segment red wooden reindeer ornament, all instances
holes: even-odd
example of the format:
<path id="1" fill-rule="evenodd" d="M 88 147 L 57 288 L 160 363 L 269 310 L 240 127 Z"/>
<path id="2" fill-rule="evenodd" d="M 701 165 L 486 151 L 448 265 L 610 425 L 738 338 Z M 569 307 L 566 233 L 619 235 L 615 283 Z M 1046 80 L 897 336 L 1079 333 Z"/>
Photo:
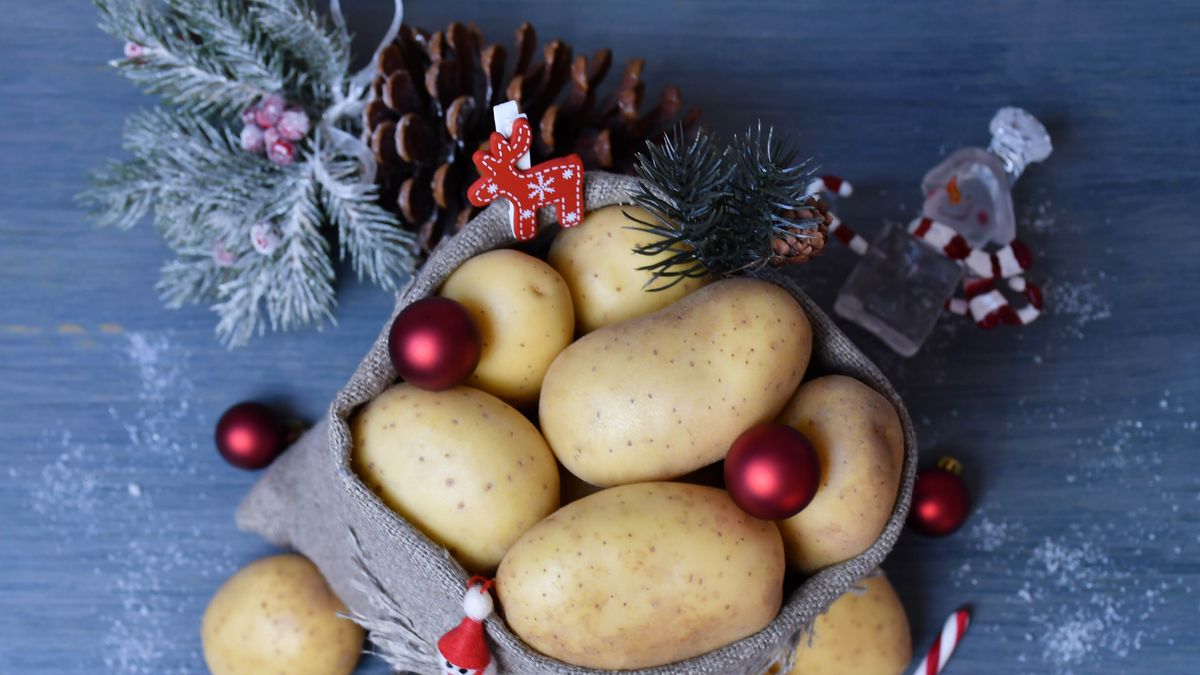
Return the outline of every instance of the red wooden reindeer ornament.
<path id="1" fill-rule="evenodd" d="M 512 124 L 512 131 L 507 140 L 501 132 L 491 133 L 490 151 L 478 150 L 472 157 L 481 177 L 473 183 L 467 195 L 472 204 L 482 207 L 501 197 L 507 198 L 511 205 L 513 230 L 516 239 L 523 242 L 535 236 L 537 229 L 537 212 L 540 207 L 556 206 L 558 222 L 565 228 L 580 224 L 583 214 L 583 163 L 577 154 L 547 161 L 526 170 L 519 169 L 518 162 L 529 152 L 532 141 L 532 132 L 527 118 L 517 117 Z"/>

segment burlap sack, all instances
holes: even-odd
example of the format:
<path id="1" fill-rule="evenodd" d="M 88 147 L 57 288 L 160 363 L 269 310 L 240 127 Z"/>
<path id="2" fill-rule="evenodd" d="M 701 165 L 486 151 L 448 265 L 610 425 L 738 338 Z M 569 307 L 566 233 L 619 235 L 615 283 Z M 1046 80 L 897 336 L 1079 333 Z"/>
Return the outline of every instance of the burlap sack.
<path id="1" fill-rule="evenodd" d="M 378 626 L 395 626 L 395 632 L 411 636 L 412 664 L 399 657 L 392 662 L 424 674 L 438 672 L 434 647 L 439 636 L 462 620 L 461 598 L 468 575 L 445 551 L 384 505 L 349 469 L 351 441 L 347 420 L 357 408 L 393 383 L 396 378 L 385 347 L 389 321 L 347 385 L 337 394 L 326 417 L 274 463 L 241 504 L 236 518 L 241 529 L 258 533 L 277 546 L 292 547 L 312 559 L 352 612 Z M 791 291 L 809 315 L 815 337 L 811 372 L 846 374 L 866 383 L 887 397 L 897 409 L 905 432 L 905 460 L 899 497 L 883 534 L 861 555 L 818 572 L 792 591 L 777 618 L 766 629 L 728 646 L 688 660 L 661 667 L 627 672 L 645 675 L 755 675 L 788 658 L 802 631 L 835 599 L 879 565 L 896 541 L 906 517 L 916 470 L 916 440 L 912 422 L 895 390 L 878 370 L 789 278 L 771 270 L 759 275 Z M 433 293 L 452 270 L 473 255 L 514 243 L 504 203 L 488 207 L 457 236 L 440 246 L 399 297 L 395 311 Z M 601 672 L 569 665 L 544 656 L 524 645 L 497 615 L 487 621 L 487 631 L 502 674 L 588 675 Z M 585 197 L 588 210 L 629 201 L 632 178 L 591 171 L 586 178 Z M 396 651 L 399 638 L 391 630 L 379 632 L 377 643 Z"/>

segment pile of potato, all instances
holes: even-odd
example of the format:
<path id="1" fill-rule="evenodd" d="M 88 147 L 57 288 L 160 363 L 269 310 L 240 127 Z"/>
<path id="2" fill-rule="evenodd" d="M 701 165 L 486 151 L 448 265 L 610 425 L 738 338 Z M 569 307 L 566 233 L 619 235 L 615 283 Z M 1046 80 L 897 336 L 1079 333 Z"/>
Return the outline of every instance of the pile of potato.
<path id="1" fill-rule="evenodd" d="M 645 235 L 629 228 L 621 206 L 591 212 L 581 226 L 559 233 L 545 261 L 513 250 L 492 251 L 467 261 L 447 279 L 439 293 L 464 304 L 476 320 L 484 342 L 481 362 L 467 385 L 435 393 L 399 383 L 364 406 L 353 420 L 353 469 L 387 505 L 448 550 L 472 573 L 495 575 L 500 611 L 512 630 L 534 649 L 568 663 L 605 670 L 651 667 L 689 658 L 755 633 L 771 622 L 781 608 L 787 569 L 801 576 L 857 555 L 877 539 L 896 501 L 903 458 L 903 433 L 895 410 L 881 394 L 850 378 L 833 375 L 804 380 L 813 343 L 808 318 L 791 294 L 767 282 L 752 279 L 690 280 L 659 292 L 645 291 L 648 259 L 631 251 Z M 722 487 L 719 470 L 705 469 L 721 461 L 733 440 L 752 425 L 773 420 L 792 425 L 813 441 L 822 467 L 819 491 L 806 510 L 782 522 L 759 521 L 740 510 Z"/>

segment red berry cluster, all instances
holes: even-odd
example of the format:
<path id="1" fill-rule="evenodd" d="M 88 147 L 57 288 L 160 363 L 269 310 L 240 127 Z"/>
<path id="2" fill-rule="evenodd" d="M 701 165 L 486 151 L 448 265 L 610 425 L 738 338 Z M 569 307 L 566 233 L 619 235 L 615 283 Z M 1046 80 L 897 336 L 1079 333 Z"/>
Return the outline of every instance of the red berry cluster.
<path id="1" fill-rule="evenodd" d="M 289 165 L 295 160 L 296 150 L 295 142 L 306 136 L 310 129 L 310 120 L 302 109 L 288 105 L 280 94 L 272 94 L 263 98 L 243 112 L 242 117 L 244 125 L 240 135 L 241 147 L 248 152 L 264 152 L 269 160 L 281 166 Z"/>

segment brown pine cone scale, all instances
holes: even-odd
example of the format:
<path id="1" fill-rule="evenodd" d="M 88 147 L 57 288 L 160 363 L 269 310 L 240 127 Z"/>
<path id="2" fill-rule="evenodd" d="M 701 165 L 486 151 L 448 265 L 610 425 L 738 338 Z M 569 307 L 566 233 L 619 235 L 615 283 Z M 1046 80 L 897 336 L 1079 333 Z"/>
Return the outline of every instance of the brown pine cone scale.
<path id="1" fill-rule="evenodd" d="M 377 175 L 383 205 L 398 214 L 404 226 L 417 233 L 423 250 L 430 251 L 441 239 L 457 232 L 478 210 L 466 200 L 466 190 L 478 175 L 470 159 L 477 149 L 486 148 L 493 128 L 492 106 L 514 99 L 537 131 L 532 154 L 533 163 L 577 152 L 587 168 L 631 173 L 634 157 L 648 141 L 656 141 L 676 123 L 688 129 L 699 121 L 698 109 L 681 116 L 682 98 L 677 87 L 664 88 L 657 103 L 644 112 L 643 59 L 629 61 L 613 91 L 600 100 L 597 91 L 612 67 L 612 52 L 604 48 L 590 57 L 574 55 L 570 45 L 558 39 L 543 45 L 541 60 L 535 63 L 537 36 L 531 24 L 522 24 L 515 33 L 513 69 L 507 71 L 508 51 L 503 45 L 486 43 L 479 27 L 453 22 L 441 33 L 403 26 L 395 40 L 380 52 L 369 99 L 363 110 L 364 140 L 370 145 L 379 168 Z"/>

